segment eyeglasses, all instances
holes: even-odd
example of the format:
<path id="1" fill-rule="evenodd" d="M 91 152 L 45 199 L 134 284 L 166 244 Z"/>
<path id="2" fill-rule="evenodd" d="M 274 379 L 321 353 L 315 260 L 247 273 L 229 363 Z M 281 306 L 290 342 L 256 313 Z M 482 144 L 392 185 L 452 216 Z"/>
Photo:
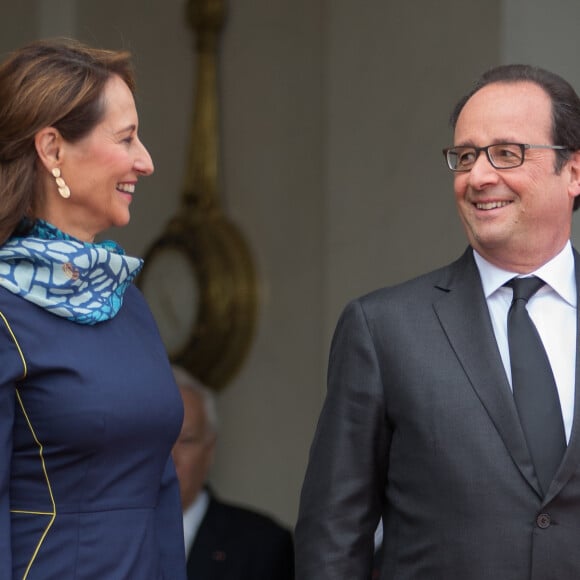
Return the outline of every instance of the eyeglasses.
<path id="1" fill-rule="evenodd" d="M 443 149 L 443 153 L 446 159 L 449 169 L 455 172 L 466 172 L 471 170 L 475 164 L 481 152 L 485 152 L 490 164 L 496 169 L 509 169 L 519 167 L 524 163 L 525 157 L 525 151 L 528 149 L 539 149 L 568 150 L 569 148 L 565 146 L 553 145 L 538 145 L 514 143 L 499 143 L 483 147 L 467 146 L 460 146 Z"/>

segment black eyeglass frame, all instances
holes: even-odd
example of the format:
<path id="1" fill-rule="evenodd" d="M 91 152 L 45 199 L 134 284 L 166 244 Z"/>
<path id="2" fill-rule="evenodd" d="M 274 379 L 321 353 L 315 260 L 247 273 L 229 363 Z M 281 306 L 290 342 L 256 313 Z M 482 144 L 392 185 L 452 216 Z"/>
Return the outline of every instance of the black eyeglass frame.
<path id="1" fill-rule="evenodd" d="M 479 157 L 481 152 L 485 152 L 487 158 L 492 167 L 499 170 L 513 169 L 522 166 L 525 160 L 525 150 L 531 149 L 571 150 L 568 146 L 554 145 L 524 144 L 520 143 L 509 143 L 495 143 L 484 147 L 468 146 L 456 146 L 444 148 L 443 152 L 448 168 L 453 172 L 469 172 Z M 495 147 L 507 146 L 507 145 L 520 147 L 521 159 L 516 165 L 504 166 L 498 166 L 493 160 L 488 149 Z M 459 149 L 473 150 L 475 153 L 475 158 L 471 167 L 464 169 L 454 168 L 450 161 L 449 152 Z"/>

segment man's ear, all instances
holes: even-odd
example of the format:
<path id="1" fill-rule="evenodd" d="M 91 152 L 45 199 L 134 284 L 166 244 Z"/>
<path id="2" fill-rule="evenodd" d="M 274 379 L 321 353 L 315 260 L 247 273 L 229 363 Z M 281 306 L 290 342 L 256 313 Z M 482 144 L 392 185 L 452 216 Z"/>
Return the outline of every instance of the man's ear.
<path id="1" fill-rule="evenodd" d="M 49 172 L 59 164 L 62 144 L 62 137 L 59 131 L 53 127 L 45 127 L 37 132 L 35 136 L 35 147 L 39 158 Z"/>
<path id="2" fill-rule="evenodd" d="M 214 433 L 211 438 L 210 442 L 208 443 L 209 465 L 213 465 L 215 456 L 215 451 L 217 444 L 217 433 Z"/>

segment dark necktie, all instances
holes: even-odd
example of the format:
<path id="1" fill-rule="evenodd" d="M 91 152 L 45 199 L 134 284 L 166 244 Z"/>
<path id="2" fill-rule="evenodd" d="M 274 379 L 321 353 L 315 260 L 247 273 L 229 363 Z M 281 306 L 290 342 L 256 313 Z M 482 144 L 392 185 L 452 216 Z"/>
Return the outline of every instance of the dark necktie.
<path id="1" fill-rule="evenodd" d="M 545 283 L 537 277 L 513 278 L 506 285 L 513 288 L 513 299 L 508 314 L 508 336 L 513 392 L 518 413 L 535 469 L 545 495 L 560 463 L 566 447 L 565 434 L 559 398 L 551 367 L 540 337 L 526 309 L 528 299 Z"/>

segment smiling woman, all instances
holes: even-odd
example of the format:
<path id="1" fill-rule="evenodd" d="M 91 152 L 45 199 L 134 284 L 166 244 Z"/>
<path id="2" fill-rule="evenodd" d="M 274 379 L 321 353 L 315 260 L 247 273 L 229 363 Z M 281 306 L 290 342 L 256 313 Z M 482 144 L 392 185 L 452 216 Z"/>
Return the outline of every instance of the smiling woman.
<path id="1" fill-rule="evenodd" d="M 44 127 L 36 133 L 35 142 L 40 160 L 47 170 L 45 174 L 45 191 L 51 187 L 51 172 L 58 169 L 69 190 L 75 194 L 69 197 L 57 196 L 45 196 L 37 211 L 40 217 L 82 240 L 92 242 L 95 235 L 111 226 L 126 226 L 130 218 L 129 208 L 138 178 L 153 173 L 153 165 L 150 155 L 138 138 L 137 131 L 138 122 L 133 94 L 124 80 L 118 75 L 112 75 L 104 86 L 102 98 L 102 119 L 87 135 L 74 142 L 67 141 L 55 126 Z"/>
<path id="2" fill-rule="evenodd" d="M 185 567 L 179 491 L 170 452 L 182 424 L 182 406 L 164 348 L 150 311 L 133 281 L 143 265 L 141 259 L 129 256 L 113 241 L 94 243 L 95 236 L 109 227 L 129 224 L 130 205 L 139 179 L 153 173 L 152 159 L 138 136 L 138 117 L 133 93 L 135 86 L 128 53 L 91 48 L 72 40 L 39 41 L 15 51 L 0 67 L 0 349 L 3 354 L 0 373 L 0 578 L 135 578 L 153 580 L 185 578 Z"/>

